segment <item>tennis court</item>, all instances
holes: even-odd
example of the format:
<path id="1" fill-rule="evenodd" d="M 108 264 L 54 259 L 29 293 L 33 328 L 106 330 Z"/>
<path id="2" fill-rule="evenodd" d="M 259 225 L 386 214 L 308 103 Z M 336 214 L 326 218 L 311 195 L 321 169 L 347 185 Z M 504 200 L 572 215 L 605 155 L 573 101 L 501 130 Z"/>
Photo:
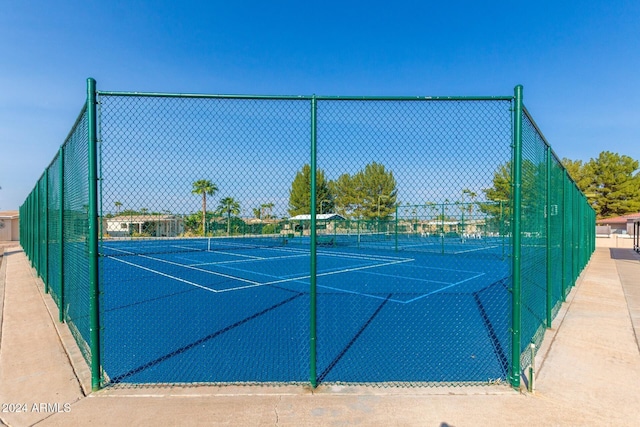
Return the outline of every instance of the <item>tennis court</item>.
<path id="1" fill-rule="evenodd" d="M 104 277 L 103 320 L 104 371 L 111 382 L 305 382 L 308 378 L 310 253 L 302 238 L 259 237 L 249 238 L 180 239 L 103 242 L 101 259 Z M 484 381 L 506 377 L 508 305 L 483 304 L 485 298 L 509 300 L 505 296 L 509 270 L 505 263 L 484 253 L 473 260 L 466 254 L 464 267 L 460 266 L 459 257 L 416 252 L 357 248 L 342 244 L 317 248 L 318 354 L 319 381 L 439 381 L 455 372 L 457 381 Z M 354 359 L 364 359 L 372 373 L 353 372 Z M 405 334 L 419 338 L 407 353 Z M 191 366 L 189 377 L 184 376 L 184 366 Z M 475 346 L 465 346 L 471 334 Z M 450 338 L 464 334 L 464 341 Z M 176 324 L 182 325 L 178 334 L 174 331 Z M 398 364 L 398 358 L 413 360 Z M 471 253 L 482 253 L 476 246 Z"/>
<path id="2" fill-rule="evenodd" d="M 594 212 L 556 156 L 523 103 L 522 85 L 509 95 L 463 97 L 175 94 L 102 91 L 88 78 L 86 101 L 61 147 L 21 207 L 21 243 L 59 308 L 59 321 L 67 323 L 91 371 L 92 390 L 115 384 L 168 383 L 324 383 L 358 383 L 387 385 L 508 383 L 519 388 L 521 374 L 531 362 L 530 344 L 538 345 L 594 249 Z"/>

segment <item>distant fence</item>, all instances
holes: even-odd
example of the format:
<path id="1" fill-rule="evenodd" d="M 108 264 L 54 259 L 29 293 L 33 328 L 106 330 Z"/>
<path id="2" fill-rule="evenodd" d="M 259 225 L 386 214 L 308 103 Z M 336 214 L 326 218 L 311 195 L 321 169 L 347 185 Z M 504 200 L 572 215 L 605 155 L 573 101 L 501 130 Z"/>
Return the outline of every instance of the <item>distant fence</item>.
<path id="1" fill-rule="evenodd" d="M 350 383 L 413 385 L 508 383 L 518 388 L 522 372 L 531 361 L 529 343 L 538 345 L 595 248 L 595 214 L 522 104 L 522 86 L 516 87 L 513 97 L 356 97 L 144 94 L 98 91 L 89 78 L 86 103 L 67 138 L 20 209 L 21 244 L 59 309 L 60 321 L 67 323 L 92 371 L 93 390 L 112 384 L 169 383 Z"/>
<path id="2" fill-rule="evenodd" d="M 610 237 L 612 233 L 611 226 L 607 225 L 603 226 L 596 226 L 596 237 Z"/>

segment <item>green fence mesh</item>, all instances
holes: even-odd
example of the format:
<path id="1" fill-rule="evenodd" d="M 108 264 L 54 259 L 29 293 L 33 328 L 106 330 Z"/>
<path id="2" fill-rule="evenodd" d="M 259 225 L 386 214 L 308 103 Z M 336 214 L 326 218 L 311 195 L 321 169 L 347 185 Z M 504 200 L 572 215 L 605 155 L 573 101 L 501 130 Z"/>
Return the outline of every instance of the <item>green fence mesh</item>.
<path id="1" fill-rule="evenodd" d="M 401 385 L 519 383 L 517 372 L 530 363 L 529 342 L 537 345 L 593 251 L 594 213 L 573 183 L 526 110 L 522 110 L 522 141 L 514 130 L 514 97 L 459 98 L 218 96 L 97 92 L 95 104 L 88 102 L 61 149 L 21 208 L 21 244 L 53 297 L 92 370 L 94 385 L 161 383 L 360 383 Z M 89 213 L 96 209 L 99 227 L 95 235 L 89 233 Z M 89 169 L 94 159 L 98 165 L 97 180 L 91 182 Z M 90 135 L 94 108 L 97 112 L 95 142 Z M 514 205 L 514 187 L 521 189 L 521 205 Z M 519 248 L 513 243 L 516 224 L 521 231 Z M 521 167 L 522 182 L 514 182 L 514 167 Z M 522 145 L 522 158 L 514 162 L 514 147 Z M 90 247 L 93 236 L 99 240 L 98 255 Z M 92 295 L 99 295 L 98 306 L 92 305 Z"/>
<path id="2" fill-rule="evenodd" d="M 550 225 L 549 236 L 551 267 L 551 299 L 552 317 L 555 317 L 564 299 L 563 290 L 563 251 L 564 209 L 563 199 L 564 195 L 564 172 L 560 162 L 553 156 L 551 156 L 550 171 L 550 204 L 547 209 L 546 213 L 549 217 Z"/>
<path id="3" fill-rule="evenodd" d="M 47 177 L 48 175 L 47 223 L 46 221 L 48 239 L 47 244 L 48 252 L 47 281 L 52 297 L 59 307 L 62 302 L 60 298 L 62 289 L 61 285 L 60 274 L 62 267 L 61 262 L 61 254 L 62 250 L 61 241 L 61 224 L 60 222 L 61 202 L 62 177 L 60 173 L 61 158 L 59 154 L 52 162 L 48 169 Z"/>
<path id="4" fill-rule="evenodd" d="M 522 148 L 523 157 L 522 164 L 522 298 L 522 329 L 521 349 L 523 356 L 522 366 L 528 365 L 530 352 L 525 351 L 531 342 L 538 345 L 542 338 L 546 322 L 547 270 L 546 188 L 547 180 L 546 145 L 528 115 L 524 113 L 523 117 Z"/>
<path id="5" fill-rule="evenodd" d="M 91 357 L 89 348 L 90 339 L 89 298 L 90 290 L 89 285 L 88 232 L 88 207 L 89 203 L 88 192 L 88 128 L 86 112 L 84 112 L 64 145 L 64 175 L 63 179 L 64 217 L 64 243 L 63 247 L 64 255 L 64 275 L 65 279 L 64 288 L 64 316 L 83 354 L 88 361 Z"/>

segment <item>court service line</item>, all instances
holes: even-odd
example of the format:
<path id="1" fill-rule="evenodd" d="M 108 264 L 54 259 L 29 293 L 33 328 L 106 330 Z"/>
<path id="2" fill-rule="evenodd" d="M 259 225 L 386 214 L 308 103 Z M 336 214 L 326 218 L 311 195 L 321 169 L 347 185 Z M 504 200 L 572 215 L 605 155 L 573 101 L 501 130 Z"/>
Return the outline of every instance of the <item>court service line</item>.
<path id="1" fill-rule="evenodd" d="M 230 251 L 214 250 L 209 250 L 205 252 L 230 255 L 243 258 L 247 258 L 255 260 L 261 260 L 266 259 L 263 257 L 253 256 L 251 255 L 241 254 L 234 252 Z"/>
<path id="2" fill-rule="evenodd" d="M 169 278 L 175 280 L 185 283 L 189 285 L 194 286 L 213 293 L 218 293 L 219 291 L 215 289 L 206 287 L 193 282 L 188 281 L 184 279 L 166 274 L 140 265 L 122 260 L 115 257 L 110 256 L 108 257 L 114 260 L 137 268 Z"/>
<path id="3" fill-rule="evenodd" d="M 222 266 L 228 269 L 238 271 L 240 272 L 253 274 L 261 276 L 265 276 L 271 278 L 277 278 L 280 280 L 295 280 L 295 278 L 291 278 L 284 275 L 277 276 L 272 274 L 264 273 L 256 271 L 239 268 L 235 268 L 230 266 Z M 316 274 L 319 276 L 340 272 L 344 272 L 344 269 L 327 269 L 322 273 Z M 364 267 L 368 268 L 372 266 L 371 264 L 360 264 L 350 267 L 352 271 L 360 269 Z M 265 284 L 272 284 L 270 282 Z M 378 265 L 372 265 L 377 267 Z"/>
<path id="4" fill-rule="evenodd" d="M 473 274 L 477 274 L 481 272 L 474 271 L 455 269 L 443 268 L 437 267 L 423 266 L 419 265 L 412 266 L 412 268 L 426 269 L 429 270 L 438 270 L 445 271 L 460 272 Z"/>
<path id="5" fill-rule="evenodd" d="M 410 303 L 429 296 L 443 291 L 452 287 L 457 286 L 468 281 L 475 279 L 484 275 L 485 275 L 485 273 L 481 273 L 461 281 L 455 283 L 433 291 L 422 295 L 418 297 L 408 300 L 404 303 Z"/>
<path id="6" fill-rule="evenodd" d="M 400 277 L 396 275 L 380 273 L 368 271 L 364 273 L 366 274 L 375 275 L 384 277 L 388 277 L 397 279 L 401 279 L 404 281 L 415 281 L 422 282 L 435 283 L 445 285 L 449 285 L 452 283 L 450 282 L 446 282 L 435 280 L 431 280 L 427 279 L 417 278 L 401 276 Z"/>
<path id="7" fill-rule="evenodd" d="M 345 273 L 367 269 L 380 267 L 389 265 L 393 265 L 407 262 L 415 260 L 411 259 L 408 259 L 406 260 L 401 260 L 385 263 L 358 267 L 339 270 L 322 273 L 316 275 L 316 277 L 326 276 Z M 312 276 L 309 275 L 286 279 L 285 279 L 264 283 L 264 285 L 270 285 L 306 279 L 308 279 Z"/>
<path id="8" fill-rule="evenodd" d="M 238 254 L 234 252 L 228 251 L 223 251 L 210 249 L 204 250 L 200 250 L 196 248 L 186 246 L 174 245 L 169 246 L 172 247 L 182 249 L 189 249 L 193 251 L 194 252 L 203 252 L 216 253 L 229 254 L 234 256 L 241 257 L 256 259 L 264 259 L 262 258 L 257 256 L 253 256 L 244 254 Z"/>
<path id="9" fill-rule="evenodd" d="M 398 260 L 403 261 L 408 260 L 412 260 L 414 259 L 401 257 L 381 256 L 368 255 L 366 256 L 357 255 L 350 253 L 346 252 L 335 252 L 317 251 L 317 255 L 329 256 L 332 257 L 349 258 L 366 260 L 383 261 L 389 261 Z M 300 253 L 310 254 L 310 251 L 305 249 L 298 249 L 290 248 L 286 249 L 282 248 L 273 248 L 273 250 L 283 251 L 287 252 Z"/>
<path id="10" fill-rule="evenodd" d="M 236 260 L 222 261 L 203 263 L 189 264 L 191 266 L 219 265 L 229 264 L 236 263 L 245 263 L 253 261 L 258 261 L 256 260 L 249 260 L 244 259 L 240 260 Z M 260 261 L 264 260 L 267 261 L 279 259 L 289 259 L 294 258 L 307 257 L 309 254 L 300 254 L 298 255 L 291 255 L 275 257 L 264 257 L 259 259 Z M 189 259 L 183 258 L 179 258 L 187 260 Z M 194 260 L 189 260 L 192 261 Z"/>
<path id="11" fill-rule="evenodd" d="M 460 254 L 464 253 L 471 252 L 486 250 L 492 249 L 500 247 L 501 246 L 497 245 L 495 246 L 483 247 L 472 249 L 471 249 L 460 251 L 453 252 L 453 254 Z"/>
<path id="12" fill-rule="evenodd" d="M 138 255 L 141 257 L 164 263 L 181 267 L 191 269 L 202 272 L 227 278 L 251 284 L 249 287 L 257 286 L 261 285 L 261 283 L 238 277 L 212 271 L 198 268 L 183 264 L 148 256 L 146 255 Z M 215 292 L 222 292 L 220 289 Z"/>

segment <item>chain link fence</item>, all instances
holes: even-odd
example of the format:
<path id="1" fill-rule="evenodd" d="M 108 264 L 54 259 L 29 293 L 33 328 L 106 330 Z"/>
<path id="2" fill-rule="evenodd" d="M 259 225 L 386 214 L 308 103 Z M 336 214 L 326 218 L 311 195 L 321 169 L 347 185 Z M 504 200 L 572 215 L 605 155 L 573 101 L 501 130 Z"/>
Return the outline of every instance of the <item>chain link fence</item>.
<path id="1" fill-rule="evenodd" d="M 180 383 L 298 383 L 302 384 L 355 383 L 384 385 L 509 384 L 518 388 L 522 371 L 531 361 L 529 343 L 537 346 L 594 249 L 595 215 L 522 105 L 518 87 L 514 96 L 441 98 L 375 97 L 300 97 L 145 94 L 96 91 L 90 79 L 87 103 L 64 144 L 20 209 L 22 245 L 60 310 L 60 320 L 67 322 L 92 371 L 93 389 L 115 384 Z"/>

